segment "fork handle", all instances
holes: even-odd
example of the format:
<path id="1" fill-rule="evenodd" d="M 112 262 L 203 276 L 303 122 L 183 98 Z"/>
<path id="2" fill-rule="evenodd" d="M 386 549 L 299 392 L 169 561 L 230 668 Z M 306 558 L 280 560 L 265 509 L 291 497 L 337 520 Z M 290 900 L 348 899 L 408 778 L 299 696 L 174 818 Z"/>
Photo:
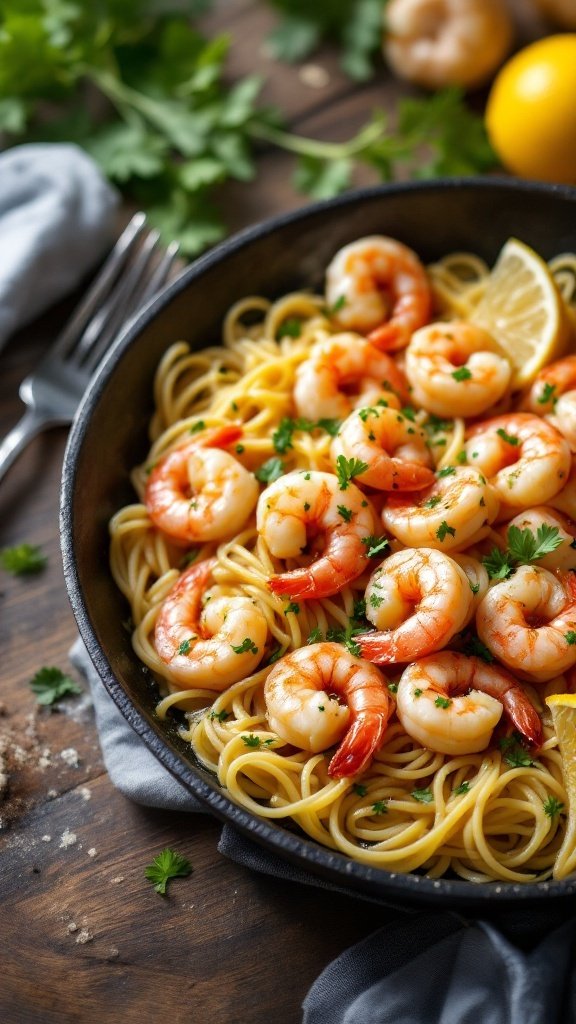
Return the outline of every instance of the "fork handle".
<path id="1" fill-rule="evenodd" d="M 9 432 L 0 444 L 0 482 L 9 468 L 31 440 L 46 427 L 55 425 L 59 422 L 40 410 L 29 409 Z"/>

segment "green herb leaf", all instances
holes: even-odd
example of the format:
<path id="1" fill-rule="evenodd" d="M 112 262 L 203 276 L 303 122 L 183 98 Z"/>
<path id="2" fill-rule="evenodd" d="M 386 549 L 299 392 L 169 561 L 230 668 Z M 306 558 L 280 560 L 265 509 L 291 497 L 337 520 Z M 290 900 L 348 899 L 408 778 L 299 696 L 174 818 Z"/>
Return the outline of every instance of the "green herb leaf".
<path id="1" fill-rule="evenodd" d="M 30 686 L 36 697 L 39 704 L 47 706 L 57 702 L 67 695 L 78 695 L 83 691 L 70 676 L 66 675 L 57 667 L 43 667 L 38 671 L 30 682 Z"/>
<path id="2" fill-rule="evenodd" d="M 469 792 L 470 787 L 470 783 L 467 781 L 463 781 L 459 786 L 454 788 L 453 793 L 456 795 L 463 795 Z"/>
<path id="3" fill-rule="evenodd" d="M 363 798 L 367 793 L 367 787 L 363 784 L 358 783 L 354 783 L 352 788 L 355 794 Z"/>
<path id="4" fill-rule="evenodd" d="M 302 321 L 296 318 L 288 318 L 282 322 L 276 333 L 276 339 L 280 340 L 284 337 L 290 337 L 296 339 L 300 337 L 302 332 Z"/>
<path id="5" fill-rule="evenodd" d="M 506 551 L 502 551 L 495 546 L 487 557 L 482 558 L 482 562 L 490 578 L 494 580 L 505 580 L 513 573 L 513 567 L 511 555 Z"/>
<path id="6" fill-rule="evenodd" d="M 455 536 L 456 528 L 451 527 L 444 519 L 436 532 L 436 536 L 440 542 L 444 541 L 447 535 Z"/>
<path id="7" fill-rule="evenodd" d="M 340 489 L 345 491 L 353 478 L 363 473 L 369 468 L 367 464 L 358 459 L 352 458 L 347 460 L 344 455 L 339 455 L 336 460 L 336 470 Z"/>
<path id="8" fill-rule="evenodd" d="M 256 748 L 260 747 L 261 743 L 261 739 L 253 734 L 246 735 L 242 735 L 241 738 L 246 746 L 250 748 Z"/>
<path id="9" fill-rule="evenodd" d="M 230 645 L 235 654 L 251 653 L 256 654 L 258 653 L 258 647 L 254 643 L 251 638 L 247 637 L 246 636 L 240 645 Z"/>
<path id="10" fill-rule="evenodd" d="M 389 546 L 389 541 L 385 536 L 377 537 L 372 535 L 361 539 L 362 544 L 366 545 L 366 553 L 367 557 L 372 558 L 377 557 L 385 551 Z"/>
<path id="11" fill-rule="evenodd" d="M 274 457 L 269 459 L 255 471 L 255 476 L 260 482 L 268 484 L 273 482 L 283 475 L 285 471 L 284 464 L 280 458 Z"/>
<path id="12" fill-rule="evenodd" d="M 47 556 L 42 552 L 40 547 L 31 545 L 26 542 L 16 546 L 5 548 L 0 551 L 0 564 L 4 570 L 14 575 L 29 575 L 41 572 L 45 567 L 47 563 Z"/>
<path id="13" fill-rule="evenodd" d="M 177 877 L 187 877 L 193 870 L 190 861 L 184 856 L 169 848 L 165 848 L 144 871 L 145 877 L 154 884 L 155 891 L 162 895 L 166 895 L 166 888 L 169 881 Z"/>
<path id="14" fill-rule="evenodd" d="M 413 790 L 411 794 L 413 798 L 419 802 L 426 803 L 431 803 L 433 800 L 433 795 L 430 788 L 426 788 L 418 789 L 419 788 Z"/>
<path id="15" fill-rule="evenodd" d="M 509 435 L 503 428 L 499 428 L 496 432 L 498 436 L 508 444 L 512 446 L 519 446 L 519 439 L 517 436 Z"/>
<path id="16" fill-rule="evenodd" d="M 462 382 L 468 380 L 472 378 L 472 374 L 470 370 L 465 366 L 461 366 L 452 372 L 451 376 L 458 382 Z"/>
<path id="17" fill-rule="evenodd" d="M 551 818 L 563 812 L 564 810 L 564 803 L 560 801 L 554 796 L 550 795 L 546 802 L 543 805 L 545 814 Z"/>
<path id="18" fill-rule="evenodd" d="M 528 564 L 539 559 L 552 552 L 562 544 L 562 539 L 559 534 L 558 528 L 543 523 L 536 529 L 536 535 L 529 529 L 520 530 L 517 526 L 510 526 L 507 532 L 508 549 L 513 560 L 519 564 Z"/>
<path id="19" fill-rule="evenodd" d="M 534 762 L 527 751 L 522 742 L 522 738 L 519 733 L 514 732 L 510 735 L 502 738 L 498 743 L 503 754 L 503 760 L 512 767 L 528 767 L 533 766 Z"/>

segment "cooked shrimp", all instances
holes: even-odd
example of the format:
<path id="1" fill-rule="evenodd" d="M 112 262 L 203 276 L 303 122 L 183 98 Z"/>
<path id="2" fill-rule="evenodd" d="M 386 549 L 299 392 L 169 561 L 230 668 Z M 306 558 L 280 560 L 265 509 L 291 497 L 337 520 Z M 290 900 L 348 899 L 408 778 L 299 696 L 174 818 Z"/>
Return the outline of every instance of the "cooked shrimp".
<path id="1" fill-rule="evenodd" d="M 513 22 L 501 0 L 390 0 L 386 8 L 385 56 L 391 67 L 399 77 L 431 89 L 439 89 L 449 86 L 470 87 L 480 85 L 490 77 L 504 58 L 513 41 Z"/>
<path id="2" fill-rule="evenodd" d="M 537 532 L 541 527 L 546 526 L 557 530 L 561 544 L 553 551 L 536 560 L 535 564 L 554 572 L 561 572 L 576 571 L 576 526 L 570 519 L 554 509 L 546 506 L 536 506 L 522 512 L 500 527 L 498 531 L 506 542 L 508 530 L 513 526 L 521 530 L 529 530 L 536 536 Z"/>
<path id="3" fill-rule="evenodd" d="M 502 503 L 514 508 L 528 508 L 539 503 L 545 503 L 561 490 L 567 480 L 571 463 L 569 446 L 556 429 L 538 417 L 528 413 L 512 413 L 484 421 L 471 428 L 465 446 L 468 462 L 487 476 Z"/>
<path id="4" fill-rule="evenodd" d="M 474 616 L 477 608 L 480 602 L 489 588 L 490 584 L 488 573 L 484 565 L 476 558 L 469 554 L 465 554 L 458 552 L 452 552 L 451 556 L 454 560 L 466 574 L 472 596 L 472 603 L 469 614 L 463 625 L 466 625 Z"/>
<path id="5" fill-rule="evenodd" d="M 238 440 L 242 432 L 239 427 L 233 425 L 203 432 L 163 456 L 152 470 L 146 488 L 144 500 L 153 524 L 177 542 L 215 540 L 226 536 L 241 527 L 255 507 L 259 490 L 256 478 L 229 453 L 220 449 Z"/>
<path id="6" fill-rule="evenodd" d="M 367 468 L 354 477 L 357 481 L 380 490 L 396 490 L 407 491 L 420 490 L 432 484 L 435 478 L 429 449 L 426 445 L 424 432 L 410 420 L 394 409 L 379 406 L 360 409 L 352 413 L 342 425 L 331 446 L 331 457 L 335 466 L 339 458 L 360 460 Z"/>
<path id="7" fill-rule="evenodd" d="M 504 395 L 510 382 L 511 368 L 509 361 L 496 350 L 496 344 L 490 334 L 465 320 L 445 323 L 435 323 L 421 328 L 414 333 L 405 353 L 405 369 L 412 391 L 412 401 L 433 414 L 443 417 L 474 417 L 489 409 Z"/>
<path id="8" fill-rule="evenodd" d="M 374 535 L 375 519 L 372 509 L 362 492 L 352 483 L 341 484 L 334 474 L 316 471 L 296 471 L 281 477 L 261 493 L 257 507 L 257 528 L 274 557 L 285 559 L 297 558 L 305 551 L 310 540 L 320 537 L 324 542 L 324 547 L 319 557 L 310 565 L 275 576 L 269 582 L 270 589 L 277 594 L 289 594 L 295 598 L 319 598 L 335 594 L 363 572 L 367 565 L 367 539 Z"/>
<path id="9" fill-rule="evenodd" d="M 337 311 L 332 315 L 336 323 L 345 330 L 355 330 L 368 335 L 368 340 L 383 350 L 390 351 L 405 347 L 414 331 L 429 320 L 431 308 L 431 290 L 425 269 L 414 252 L 400 242 L 385 236 L 369 236 L 348 244 L 337 253 L 327 268 L 326 295 L 328 306 Z"/>
<path id="10" fill-rule="evenodd" d="M 377 632 L 356 637 L 363 657 L 379 664 L 405 662 L 440 649 L 461 629 L 469 614 L 472 603 L 472 593 L 466 574 L 454 560 L 442 552 L 428 548 L 402 550 L 388 557 L 372 574 L 365 593 L 367 618 L 377 627 Z"/>
<path id="11" fill-rule="evenodd" d="M 208 595 L 211 599 L 201 608 L 202 600 L 215 560 L 209 559 L 192 566 L 183 573 L 162 604 L 155 624 L 154 645 L 159 656 L 169 667 L 171 676 L 186 688 L 197 688 L 222 691 L 235 682 L 251 674 L 262 659 L 268 631 L 265 615 L 250 598 L 239 596 L 223 596 L 217 588 L 213 588 Z"/>
<path id="12" fill-rule="evenodd" d="M 363 772 L 382 743 L 387 724 L 394 707 L 382 673 L 375 667 L 355 657 L 337 643 L 323 642 L 288 653 L 274 665 L 265 682 L 264 693 L 270 727 L 285 741 L 301 749 L 319 752 L 342 740 L 328 767 L 328 774 L 334 778 L 346 778 Z"/>
<path id="13" fill-rule="evenodd" d="M 558 578 L 547 570 L 536 566 L 523 565 L 516 570 L 513 576 L 493 586 L 484 597 L 476 613 L 476 627 L 481 640 L 499 660 L 521 678 L 536 682 L 546 681 L 576 665 L 576 596 L 572 574 Z"/>
<path id="14" fill-rule="evenodd" d="M 396 696 L 398 717 L 407 733 L 429 749 L 455 756 L 479 752 L 488 746 L 493 730 L 504 712 L 519 733 L 538 748 L 542 741 L 542 728 L 539 716 L 521 685 L 507 672 L 478 658 L 452 652 L 441 652 L 422 659 L 407 667 L 400 679 Z"/>
<path id="15" fill-rule="evenodd" d="M 382 520 L 386 528 L 407 547 L 429 547 L 447 551 L 464 546 L 484 526 L 494 521 L 498 511 L 499 503 L 495 493 L 481 473 L 470 467 L 446 467 L 433 485 L 416 496 L 400 494 L 390 495 L 382 511 Z"/>
<path id="16" fill-rule="evenodd" d="M 380 351 L 361 336 L 351 333 L 342 333 L 320 342 L 312 348 L 309 358 L 299 365 L 296 373 L 293 397 L 298 414 L 311 420 L 326 418 L 344 419 L 354 408 L 373 405 L 381 400 L 396 408 L 409 403 L 410 399 L 406 378 L 392 357 Z"/>
<path id="17" fill-rule="evenodd" d="M 572 451 L 576 451 L 576 355 L 571 355 L 549 365 L 538 374 L 528 395 L 527 406 L 532 413 L 546 418 L 564 437 L 568 442 Z"/>

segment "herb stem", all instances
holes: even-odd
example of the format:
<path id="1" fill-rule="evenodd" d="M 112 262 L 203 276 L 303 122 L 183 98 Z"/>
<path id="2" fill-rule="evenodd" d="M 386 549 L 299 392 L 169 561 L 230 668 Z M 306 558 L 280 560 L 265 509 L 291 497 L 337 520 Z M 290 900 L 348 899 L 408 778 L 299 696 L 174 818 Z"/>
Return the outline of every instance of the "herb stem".
<path id="1" fill-rule="evenodd" d="M 249 126 L 249 133 L 253 138 L 271 143 L 287 151 L 300 156 L 331 160 L 337 160 L 354 157 L 374 143 L 385 138 L 384 123 L 380 120 L 376 120 L 365 125 L 356 136 L 344 143 L 333 143 L 316 140 L 290 133 L 276 127 L 260 122 L 255 122 Z"/>

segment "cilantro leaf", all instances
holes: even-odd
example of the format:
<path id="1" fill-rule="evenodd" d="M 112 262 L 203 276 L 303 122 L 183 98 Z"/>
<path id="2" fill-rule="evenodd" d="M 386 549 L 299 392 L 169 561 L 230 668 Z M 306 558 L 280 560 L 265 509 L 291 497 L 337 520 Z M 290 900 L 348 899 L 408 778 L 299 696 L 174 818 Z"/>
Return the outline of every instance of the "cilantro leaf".
<path id="1" fill-rule="evenodd" d="M 45 567 L 47 563 L 47 556 L 43 554 L 40 547 L 25 543 L 16 546 L 5 548 L 0 551 L 0 564 L 4 570 L 14 575 L 29 575 L 41 572 Z"/>
<path id="2" fill-rule="evenodd" d="M 30 681 L 30 686 L 36 697 L 39 704 L 46 706 L 52 705 L 68 695 L 78 695 L 83 691 L 70 676 L 66 675 L 57 667 L 42 667 Z"/>
<path id="3" fill-rule="evenodd" d="M 187 858 L 170 848 L 166 848 L 155 857 L 152 863 L 145 868 L 144 873 L 146 878 L 154 884 L 155 891 L 162 895 L 166 895 L 166 889 L 168 881 L 177 877 L 186 877 L 192 873 L 192 866 Z"/>

